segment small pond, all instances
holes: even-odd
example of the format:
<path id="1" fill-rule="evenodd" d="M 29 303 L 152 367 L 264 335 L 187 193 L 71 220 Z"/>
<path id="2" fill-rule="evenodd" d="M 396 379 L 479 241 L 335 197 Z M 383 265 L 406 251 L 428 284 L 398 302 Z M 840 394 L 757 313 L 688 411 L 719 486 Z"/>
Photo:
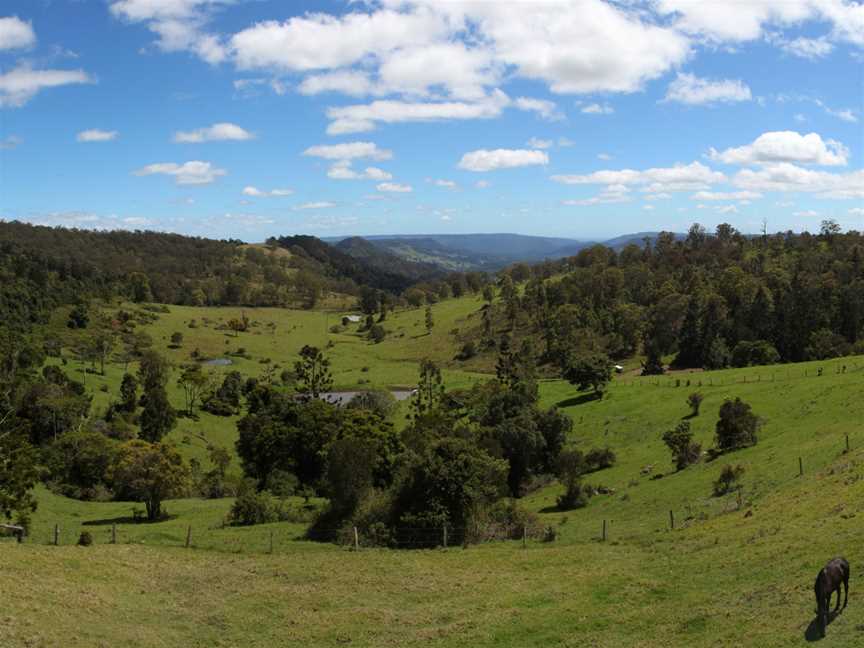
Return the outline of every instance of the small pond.
<path id="1" fill-rule="evenodd" d="M 229 366 L 233 364 L 233 361 L 229 358 L 215 358 L 204 361 L 203 364 L 209 366 Z"/>
<path id="2" fill-rule="evenodd" d="M 342 405 L 346 404 L 358 395 L 364 393 L 360 391 L 345 391 L 341 392 L 331 392 L 323 393 L 319 396 L 335 404 Z M 410 390 L 392 390 L 391 393 L 397 401 L 401 401 L 409 399 L 414 392 Z"/>

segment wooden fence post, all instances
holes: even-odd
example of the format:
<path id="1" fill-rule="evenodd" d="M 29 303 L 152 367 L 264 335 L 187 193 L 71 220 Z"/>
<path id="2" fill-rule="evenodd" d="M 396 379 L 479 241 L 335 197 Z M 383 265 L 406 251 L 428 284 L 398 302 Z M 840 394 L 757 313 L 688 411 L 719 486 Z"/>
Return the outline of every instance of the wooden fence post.
<path id="1" fill-rule="evenodd" d="M 848 453 L 850 450 L 849 434 L 848 433 L 845 435 L 846 447 L 846 452 Z"/>
<path id="2" fill-rule="evenodd" d="M 527 548 L 527 526 L 523 524 L 523 530 L 522 543 L 523 549 Z"/>
<path id="3" fill-rule="evenodd" d="M 606 519 L 603 519 L 602 524 L 602 541 L 606 542 L 607 536 L 607 526 Z"/>
<path id="4" fill-rule="evenodd" d="M 799 457 L 799 477 L 802 476 L 803 476 L 803 461 L 801 457 Z"/>
<path id="5" fill-rule="evenodd" d="M 355 551 L 359 551 L 359 535 L 357 527 L 353 527 L 354 537 L 354 543 Z"/>
<path id="6" fill-rule="evenodd" d="M 742 507 L 743 499 L 742 490 L 743 492 L 743 487 L 739 484 L 737 491 L 737 502 L 738 510 L 740 511 Z"/>
<path id="7" fill-rule="evenodd" d="M 274 533 L 272 529 L 270 530 L 269 543 L 269 553 L 273 555 L 274 547 Z"/>
<path id="8" fill-rule="evenodd" d="M 117 541 L 116 534 L 116 524 L 112 524 L 111 537 L 111 544 L 116 544 L 116 539 Z"/>
<path id="9" fill-rule="evenodd" d="M 55 524 L 54 529 L 54 536 L 53 541 L 55 546 L 59 546 L 59 537 L 60 533 L 59 524 Z"/>
<path id="10" fill-rule="evenodd" d="M 674 518 L 674 514 L 672 510 L 669 511 L 670 527 L 673 531 L 675 527 Z"/>
<path id="11" fill-rule="evenodd" d="M 185 543 L 185 548 L 190 548 L 191 542 L 192 531 L 192 527 L 190 524 L 187 528 L 187 531 Z"/>
<path id="12" fill-rule="evenodd" d="M 443 527 L 443 548 L 447 549 L 448 543 L 448 539 L 447 528 L 446 523 Z"/>

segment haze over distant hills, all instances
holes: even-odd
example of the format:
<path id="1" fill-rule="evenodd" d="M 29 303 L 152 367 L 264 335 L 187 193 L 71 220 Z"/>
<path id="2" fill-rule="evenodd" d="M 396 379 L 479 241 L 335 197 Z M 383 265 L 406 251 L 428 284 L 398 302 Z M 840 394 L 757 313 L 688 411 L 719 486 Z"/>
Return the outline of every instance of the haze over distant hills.
<path id="1" fill-rule="evenodd" d="M 581 250 L 592 245 L 601 244 L 618 250 L 632 243 L 641 245 L 646 238 L 653 240 L 659 232 L 640 232 L 620 236 L 606 240 L 587 240 L 534 236 L 506 233 L 480 234 L 381 235 L 357 237 L 333 237 L 324 239 L 346 253 L 356 257 L 370 257 L 372 247 L 406 260 L 450 271 L 481 270 L 495 270 L 520 261 L 535 262 L 547 259 L 557 259 L 577 254 Z"/>

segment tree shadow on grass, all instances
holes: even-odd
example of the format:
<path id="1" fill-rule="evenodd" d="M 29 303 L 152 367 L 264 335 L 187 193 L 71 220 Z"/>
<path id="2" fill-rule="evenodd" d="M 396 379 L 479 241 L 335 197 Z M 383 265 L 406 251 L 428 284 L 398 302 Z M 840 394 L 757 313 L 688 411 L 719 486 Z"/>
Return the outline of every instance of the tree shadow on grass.
<path id="1" fill-rule="evenodd" d="M 149 520 L 145 517 L 121 516 L 115 518 L 92 520 L 82 521 L 81 526 L 98 526 L 121 525 L 155 524 L 172 520 L 177 519 L 177 515 L 166 515 L 154 520 Z"/>
<path id="2" fill-rule="evenodd" d="M 562 408 L 574 406 L 597 400 L 602 399 L 602 394 L 587 393 L 557 402 L 556 407 Z"/>

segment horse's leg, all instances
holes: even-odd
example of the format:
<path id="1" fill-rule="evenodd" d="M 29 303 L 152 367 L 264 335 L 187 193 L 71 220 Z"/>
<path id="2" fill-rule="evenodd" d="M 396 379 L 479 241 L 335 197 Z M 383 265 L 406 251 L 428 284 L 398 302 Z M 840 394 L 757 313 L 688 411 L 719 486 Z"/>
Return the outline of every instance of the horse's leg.
<path id="1" fill-rule="evenodd" d="M 848 603 L 848 596 L 849 578 L 847 574 L 844 579 L 844 586 L 845 594 L 843 608 L 844 608 L 844 610 Z"/>
<path id="2" fill-rule="evenodd" d="M 830 608 L 830 595 L 826 598 L 824 596 L 821 602 L 821 606 L 819 613 L 819 617 L 821 629 L 821 633 L 823 637 L 826 636 L 828 621 L 829 623 L 829 616 L 828 611 Z"/>
<path id="3" fill-rule="evenodd" d="M 836 604 L 834 609 L 834 613 L 835 613 L 839 610 L 841 602 L 841 583 L 838 583 L 836 590 L 837 595 L 837 599 Z"/>

